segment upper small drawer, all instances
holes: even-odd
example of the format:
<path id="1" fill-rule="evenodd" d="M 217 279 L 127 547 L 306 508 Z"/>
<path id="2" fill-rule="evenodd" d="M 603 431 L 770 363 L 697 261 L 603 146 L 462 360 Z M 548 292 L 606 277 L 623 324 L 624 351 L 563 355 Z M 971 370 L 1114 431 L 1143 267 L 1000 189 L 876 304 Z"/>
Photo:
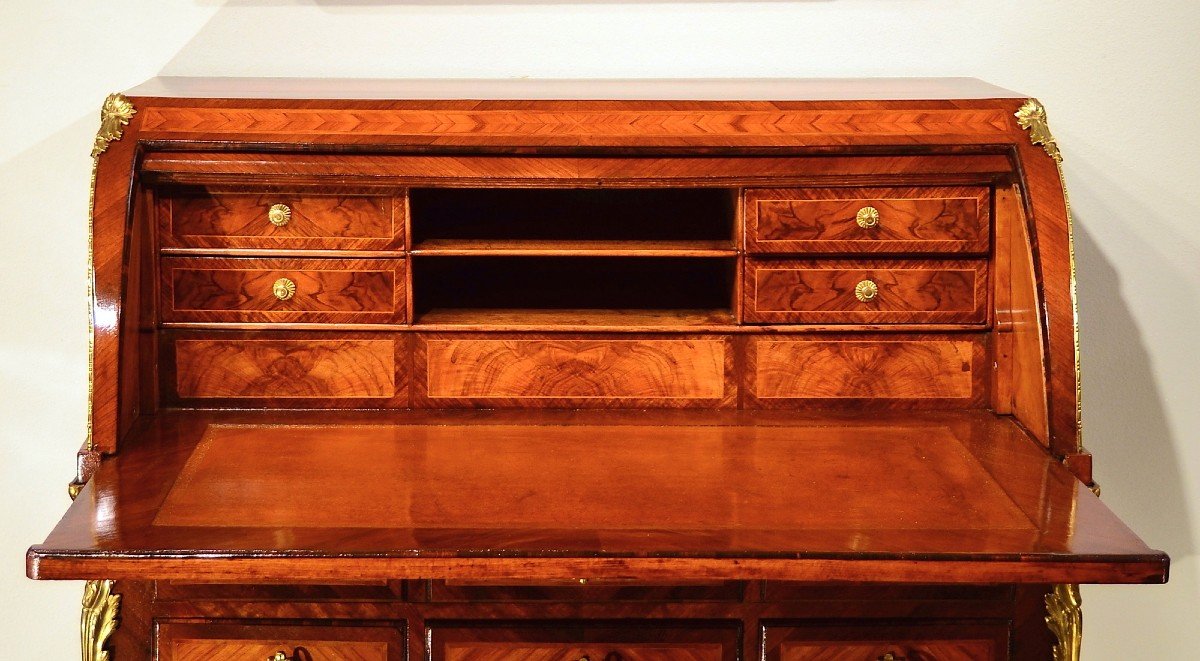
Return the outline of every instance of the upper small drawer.
<path id="1" fill-rule="evenodd" d="M 745 193 L 745 212 L 747 231 L 747 251 L 757 253 L 808 253 L 812 254 L 859 253 L 961 253 L 982 254 L 988 252 L 990 236 L 990 196 L 987 187 L 750 189 Z"/>
<path id="2" fill-rule="evenodd" d="M 385 194 L 245 191 L 212 191 L 204 189 L 181 189 L 159 194 L 158 207 L 161 248 L 223 248 L 273 250 L 296 249 L 378 250 L 403 248 L 403 200 Z"/>

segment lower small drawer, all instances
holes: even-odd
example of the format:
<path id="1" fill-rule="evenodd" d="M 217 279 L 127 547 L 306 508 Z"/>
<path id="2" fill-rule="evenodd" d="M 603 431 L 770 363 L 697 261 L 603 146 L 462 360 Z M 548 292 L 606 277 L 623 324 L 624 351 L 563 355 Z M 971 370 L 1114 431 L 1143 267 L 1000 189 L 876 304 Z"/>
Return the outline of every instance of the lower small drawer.
<path id="1" fill-rule="evenodd" d="M 374 626 L 263 626 L 255 624 L 200 624 L 165 622 L 159 624 L 157 652 L 159 661 L 313 661 L 402 661 L 405 655 L 403 625 L 399 623 Z"/>
<path id="2" fill-rule="evenodd" d="M 162 401 L 169 406 L 261 408 L 401 408 L 408 406 L 408 337 L 398 333 L 342 333 L 282 332 L 167 332 L 162 334 L 160 373 Z"/>
<path id="3" fill-rule="evenodd" d="M 609 661 L 734 661 L 739 658 L 739 630 L 737 625 L 717 622 L 672 622 L 663 623 L 525 622 L 497 624 L 448 623 L 431 625 L 428 639 L 431 645 L 429 658 L 433 661 Z"/>
<path id="4" fill-rule="evenodd" d="M 1008 658 L 1008 627 L 1003 623 L 922 623 L 910 625 L 897 624 L 873 626 L 829 624 L 796 626 L 766 625 L 763 636 L 765 661 L 998 661 Z"/>

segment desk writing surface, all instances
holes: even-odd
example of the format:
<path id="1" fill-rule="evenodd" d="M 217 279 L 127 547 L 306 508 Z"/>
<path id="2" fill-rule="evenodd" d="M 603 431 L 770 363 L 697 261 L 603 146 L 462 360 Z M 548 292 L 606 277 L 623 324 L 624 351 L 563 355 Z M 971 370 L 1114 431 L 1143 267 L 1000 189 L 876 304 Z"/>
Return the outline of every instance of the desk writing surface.
<path id="1" fill-rule="evenodd" d="M 539 561 L 576 561 L 570 571 L 581 571 L 587 560 L 704 561 L 704 575 L 745 570 L 747 562 L 772 561 L 785 573 L 810 561 L 834 562 L 852 578 L 879 562 L 905 562 L 914 580 L 941 582 L 937 565 L 944 561 L 979 570 L 972 580 L 985 580 L 998 565 L 1020 582 L 1067 576 L 1100 580 L 1099 566 L 1110 568 L 1116 582 L 1149 582 L 1165 572 L 1161 554 L 1149 549 L 1093 496 L 1010 421 L 984 413 L 850 416 L 834 419 L 793 416 L 691 416 L 692 423 L 664 424 L 653 416 L 586 416 L 540 421 L 533 416 L 328 415 L 298 414 L 288 424 L 263 414 L 164 414 L 145 427 L 135 447 L 106 462 L 44 545 L 32 549 L 30 572 L 57 578 L 128 572 L 176 577 L 220 571 L 220 562 L 258 562 L 265 574 L 281 570 L 267 565 L 289 558 L 335 563 L 366 563 L 361 576 L 453 577 L 446 560 L 472 558 L 473 571 L 517 571 L 487 566 L 487 559 L 523 561 L 521 572 L 538 572 Z"/>

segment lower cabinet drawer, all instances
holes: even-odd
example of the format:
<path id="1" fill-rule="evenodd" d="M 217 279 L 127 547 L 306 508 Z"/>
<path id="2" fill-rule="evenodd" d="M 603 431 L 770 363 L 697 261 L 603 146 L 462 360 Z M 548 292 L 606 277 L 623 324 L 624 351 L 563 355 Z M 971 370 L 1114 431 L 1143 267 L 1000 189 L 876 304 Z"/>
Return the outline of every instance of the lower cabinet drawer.
<path id="1" fill-rule="evenodd" d="M 158 661 L 326 661 L 402 661 L 405 655 L 403 625 L 399 623 L 376 626 L 262 626 L 255 624 L 198 624 L 165 622 L 158 626 Z"/>
<path id="2" fill-rule="evenodd" d="M 583 336 L 513 336 L 444 334 L 418 336 L 415 352 L 415 401 L 418 406 L 441 407 L 469 406 L 510 407 L 725 407 L 734 405 L 736 392 L 731 339 L 725 336 L 614 338 Z"/>
<path id="3" fill-rule="evenodd" d="M 408 406 L 408 339 L 406 335 L 389 333 L 242 332 L 167 332 L 162 335 L 160 372 L 162 401 L 169 406 L 260 408 L 403 408 Z"/>
<path id="4" fill-rule="evenodd" d="M 429 627 L 430 657 L 432 661 L 634 661 L 734 661 L 739 658 L 739 630 L 737 623 L 704 622 L 636 623 L 551 622 L 490 624 L 454 623 L 431 623 Z"/>
<path id="5" fill-rule="evenodd" d="M 764 661 L 999 661 L 1008 658 L 1008 629 L 1004 623 L 923 623 L 912 625 L 885 625 L 879 626 L 843 625 L 765 626 L 764 638 Z"/>

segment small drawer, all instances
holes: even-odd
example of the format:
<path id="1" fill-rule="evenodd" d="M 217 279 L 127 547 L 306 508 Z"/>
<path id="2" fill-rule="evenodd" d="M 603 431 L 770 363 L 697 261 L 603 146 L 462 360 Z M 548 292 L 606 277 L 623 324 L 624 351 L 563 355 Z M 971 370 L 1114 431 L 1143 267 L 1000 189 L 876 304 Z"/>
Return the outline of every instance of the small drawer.
<path id="1" fill-rule="evenodd" d="M 169 406 L 255 408 L 403 408 L 408 406 L 408 337 L 397 333 L 317 333 L 298 331 L 268 332 L 167 332 L 162 333 L 161 356 L 162 401 Z"/>
<path id="2" fill-rule="evenodd" d="M 986 187 L 925 187 L 921 188 L 839 188 L 751 189 L 745 194 L 745 214 L 747 230 L 747 250 L 752 253 L 906 253 L 960 253 L 987 254 L 990 241 L 990 192 Z"/>
<path id="3" fill-rule="evenodd" d="M 923 622 L 910 624 L 893 623 L 868 626 L 835 624 L 794 626 L 768 624 L 764 630 L 764 661 L 823 661 L 832 659 L 862 661 L 999 661 L 1008 659 L 1008 627 L 1002 622 L 966 623 L 940 623 Z"/>
<path id="4" fill-rule="evenodd" d="M 401 661 L 405 657 L 403 624 L 399 622 L 381 624 L 377 626 L 264 626 L 256 624 L 201 624 L 167 622 L 159 624 L 157 649 L 159 661 L 266 661 L 277 658 L 296 661 Z"/>
<path id="5" fill-rule="evenodd" d="M 740 601 L 744 592 L 744 583 L 739 581 L 695 581 L 664 585 L 648 585 L 642 582 L 614 579 L 576 579 L 555 582 L 541 581 L 524 583 L 510 580 L 478 581 L 456 580 L 434 580 L 427 583 L 429 600 L 433 602 L 467 602 L 556 601 L 607 602 L 616 601 Z"/>
<path id="6" fill-rule="evenodd" d="M 570 621 L 538 622 L 474 623 L 452 623 L 431 625 L 428 639 L 431 645 L 429 658 L 433 661 L 526 661 L 530 659 L 541 661 L 724 661 L 734 661 L 739 658 L 739 624 L 708 621 L 667 621 L 650 624 L 624 622 L 617 623 Z"/>
<path id="7" fill-rule="evenodd" d="M 886 261 L 854 262 L 848 261 L 748 260 L 746 266 L 744 320 L 751 323 L 859 324 L 986 324 L 988 317 L 987 265 L 985 261 Z"/>
<path id="8" fill-rule="evenodd" d="M 337 260 L 333 259 L 273 259 L 194 257 L 164 257 L 161 261 L 161 314 L 164 322 L 261 322 L 284 323 L 402 323 L 405 317 L 404 259 Z"/>
<path id="9" fill-rule="evenodd" d="M 170 580 L 172 581 L 157 581 L 155 596 L 158 601 L 202 601 L 211 600 L 234 601 L 275 602 L 383 601 L 395 601 L 403 598 L 403 585 L 401 581 L 381 581 L 347 584 L 297 584 L 292 581 L 279 581 L 275 582 L 264 580 L 251 584 L 243 583 L 196 583 Z"/>
<path id="10" fill-rule="evenodd" d="M 202 189 L 181 189 L 159 195 L 157 207 L 161 248 L 217 248 L 283 250 L 289 249 L 362 250 L 404 249 L 403 198 L 384 194 L 344 193 L 330 194 L 287 191 L 214 191 Z"/>
<path id="11" fill-rule="evenodd" d="M 733 376 L 733 354 L 730 338 L 722 336 L 675 337 L 620 339 L 591 337 L 533 336 L 506 337 L 453 334 L 419 336 L 415 352 L 415 402 L 425 406 L 541 406 L 708 407 L 733 405 L 736 388 Z"/>

